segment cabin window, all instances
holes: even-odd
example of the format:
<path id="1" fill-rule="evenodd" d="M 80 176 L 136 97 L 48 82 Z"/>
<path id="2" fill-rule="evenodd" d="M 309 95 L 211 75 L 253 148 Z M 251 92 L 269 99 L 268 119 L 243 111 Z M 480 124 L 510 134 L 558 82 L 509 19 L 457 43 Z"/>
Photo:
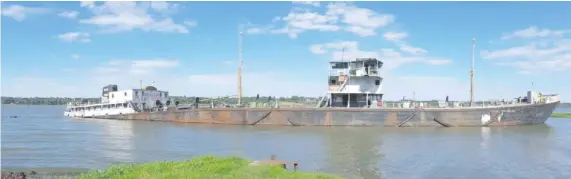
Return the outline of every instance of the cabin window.
<path id="1" fill-rule="evenodd" d="M 114 94 L 113 95 L 112 93 L 111 98 L 114 98 Z"/>
<path id="2" fill-rule="evenodd" d="M 125 107 L 129 106 L 127 104 L 129 103 L 123 103 L 123 107 L 127 108 Z"/>
<path id="3" fill-rule="evenodd" d="M 380 85 L 380 80 L 375 80 L 375 85 L 378 85 L 376 86 Z"/>
<path id="4" fill-rule="evenodd" d="M 127 96 L 127 92 L 124 92 L 124 96 Z"/>
<path id="5" fill-rule="evenodd" d="M 335 79 L 331 79 L 333 80 L 330 80 L 330 84 L 336 84 L 336 80 Z"/>

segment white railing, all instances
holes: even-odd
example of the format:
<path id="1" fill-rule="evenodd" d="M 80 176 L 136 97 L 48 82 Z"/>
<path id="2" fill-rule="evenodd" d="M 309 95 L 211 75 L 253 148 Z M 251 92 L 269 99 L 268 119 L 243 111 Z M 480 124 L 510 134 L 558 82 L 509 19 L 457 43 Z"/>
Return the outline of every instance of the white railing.
<path id="1" fill-rule="evenodd" d="M 346 75 L 351 76 L 363 76 L 367 75 L 371 76 L 375 76 L 379 75 L 379 73 L 378 69 L 369 67 L 368 68 L 360 67 L 362 68 L 350 69 L 333 69 L 329 71 L 329 76 L 342 76 Z"/>

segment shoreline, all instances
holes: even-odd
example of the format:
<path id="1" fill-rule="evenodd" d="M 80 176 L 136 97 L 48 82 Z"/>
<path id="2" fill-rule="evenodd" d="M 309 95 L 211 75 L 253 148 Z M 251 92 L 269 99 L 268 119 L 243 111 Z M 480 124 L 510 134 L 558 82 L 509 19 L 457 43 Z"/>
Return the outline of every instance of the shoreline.
<path id="1" fill-rule="evenodd" d="M 551 117 L 554 118 L 571 118 L 571 112 L 556 112 L 552 113 Z"/>
<path id="2" fill-rule="evenodd" d="M 146 163 L 134 164 L 126 164 L 114 165 L 102 170 L 94 170 L 78 175 L 77 178 L 82 179 L 97 179 L 120 178 L 210 178 L 214 177 L 218 178 L 239 179 L 264 178 L 280 178 L 303 179 L 342 179 L 342 177 L 331 174 L 324 173 L 304 172 L 296 171 L 297 167 L 297 163 L 276 160 L 274 155 L 271 160 L 253 161 L 234 156 L 216 156 L 209 154 L 207 155 L 199 156 L 180 161 L 158 161 Z"/>
<path id="3" fill-rule="evenodd" d="M 16 169 L 2 170 L 2 179 L 48 178 L 67 178 L 90 179 L 129 178 L 209 178 L 215 177 L 217 178 L 240 179 L 263 178 L 272 178 L 309 179 L 342 179 L 342 177 L 327 173 L 307 172 L 297 171 L 298 165 L 296 162 L 290 162 L 278 160 L 274 156 L 269 160 L 254 161 L 235 156 L 216 156 L 211 153 L 206 155 L 198 156 L 183 160 L 173 161 L 158 161 L 143 163 L 122 164 L 112 165 L 103 169 L 89 169 L 79 172 L 48 172 L 37 171 L 30 169 Z"/>

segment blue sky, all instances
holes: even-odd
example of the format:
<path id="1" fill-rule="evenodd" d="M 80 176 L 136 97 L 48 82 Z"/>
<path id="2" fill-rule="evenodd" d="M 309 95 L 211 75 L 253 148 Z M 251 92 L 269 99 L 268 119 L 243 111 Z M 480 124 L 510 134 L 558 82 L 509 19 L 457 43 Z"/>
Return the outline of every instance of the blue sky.
<path id="1" fill-rule="evenodd" d="M 443 99 L 447 94 L 452 99 L 469 99 L 469 71 L 471 55 L 471 38 L 476 37 L 476 99 L 513 98 L 532 88 L 547 93 L 559 93 L 565 101 L 571 101 L 571 11 L 571 3 L 567 2 L 292 2 L 278 2 L 36 2 L 2 2 L 2 96 L 99 96 L 102 85 L 118 84 L 120 89 L 137 88 L 141 78 L 145 86 L 154 81 L 159 89 L 168 90 L 173 95 L 223 96 L 236 94 L 236 73 L 238 57 L 238 31 L 243 30 L 244 95 L 280 96 L 303 95 L 317 96 L 326 93 L 328 60 L 334 59 L 361 57 L 377 57 L 386 63 L 383 70 L 385 99 L 398 99 L 415 93 L 417 99 Z M 347 52 L 341 53 L 343 46 Z"/>

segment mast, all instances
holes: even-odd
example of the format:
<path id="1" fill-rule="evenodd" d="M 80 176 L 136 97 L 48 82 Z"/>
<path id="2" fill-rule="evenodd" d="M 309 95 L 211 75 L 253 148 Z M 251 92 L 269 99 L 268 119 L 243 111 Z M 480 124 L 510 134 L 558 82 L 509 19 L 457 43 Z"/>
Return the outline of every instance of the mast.
<path id="1" fill-rule="evenodd" d="M 345 88 L 349 82 L 350 76 L 350 67 L 348 66 L 351 66 L 347 63 L 348 65 L 347 70 L 348 70 L 346 75 L 347 75 L 344 83 L 346 84 L 342 87 L 345 89 Z M 347 96 L 348 94 L 347 103 L 348 101 L 347 105 L 347 108 L 350 108 L 350 102 L 351 98 L 350 95 L 350 91 L 348 90 Z M 341 61 L 344 62 L 345 62 L 344 59 L 344 55 L 346 48 L 344 45 L 342 53 L 342 57 Z"/>
<path id="2" fill-rule="evenodd" d="M 474 68 L 475 58 L 475 43 L 476 39 L 474 37 L 472 40 L 472 60 L 470 74 L 470 106 L 474 106 Z"/>
<path id="3" fill-rule="evenodd" d="M 242 63 L 243 65 L 242 56 L 242 37 L 243 33 L 241 31 L 239 34 L 239 50 L 238 48 L 239 55 L 238 53 L 239 58 L 238 75 L 238 99 L 237 104 L 240 105 L 241 105 L 242 95 Z"/>

